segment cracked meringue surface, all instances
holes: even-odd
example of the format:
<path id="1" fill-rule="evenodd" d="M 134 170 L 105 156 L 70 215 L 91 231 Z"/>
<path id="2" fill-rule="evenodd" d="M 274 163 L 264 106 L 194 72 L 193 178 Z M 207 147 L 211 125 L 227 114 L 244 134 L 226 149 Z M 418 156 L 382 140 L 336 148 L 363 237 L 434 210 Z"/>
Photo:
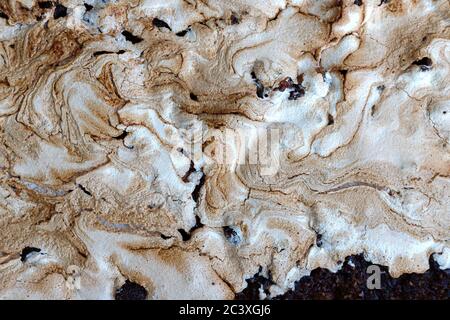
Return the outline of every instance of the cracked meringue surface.
<path id="1" fill-rule="evenodd" d="M 273 280 L 269 298 L 287 291 L 303 276 L 318 267 L 338 270 L 347 256 L 362 253 L 368 261 L 387 266 L 391 275 L 426 272 L 431 254 L 444 270 L 450 263 L 450 3 L 446 0 L 325 0 L 203 1 L 109 0 L 63 0 L 59 1 L 3 0 L 0 5 L 0 299 L 113 299 L 116 291 L 128 280 L 145 288 L 149 299 L 231 299 L 247 285 L 245 280 L 258 273 Z M 277 138 L 268 152 L 271 163 L 251 162 L 267 135 Z"/>

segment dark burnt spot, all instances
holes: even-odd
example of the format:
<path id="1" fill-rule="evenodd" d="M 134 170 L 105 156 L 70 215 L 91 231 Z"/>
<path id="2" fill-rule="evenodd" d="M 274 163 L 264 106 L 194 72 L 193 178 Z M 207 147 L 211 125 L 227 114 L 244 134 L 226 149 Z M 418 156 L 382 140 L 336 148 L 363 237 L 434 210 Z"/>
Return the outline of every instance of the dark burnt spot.
<path id="1" fill-rule="evenodd" d="M 33 253 L 34 252 L 38 253 L 42 251 L 41 250 L 40 248 L 26 246 L 22 251 L 20 255 L 22 263 L 23 261 L 24 263 L 27 259 L 29 254 Z"/>
<path id="2" fill-rule="evenodd" d="M 124 50 L 120 50 L 116 52 L 118 55 L 123 54 L 127 51 Z"/>
<path id="3" fill-rule="evenodd" d="M 180 37 L 184 37 L 190 30 L 190 28 L 187 28 L 187 29 L 180 31 L 176 33 L 176 36 Z"/>
<path id="4" fill-rule="evenodd" d="M 188 170 L 182 178 L 182 180 L 184 183 L 188 183 L 189 181 L 189 179 L 190 175 L 196 171 L 195 168 L 194 162 L 191 159 L 190 164 L 190 166 Z"/>
<path id="5" fill-rule="evenodd" d="M 251 74 L 251 76 L 256 86 L 256 93 L 258 98 L 263 99 L 269 95 L 265 94 L 265 89 L 263 85 L 259 79 L 257 77 L 254 71 L 252 71 Z"/>
<path id="6" fill-rule="evenodd" d="M 97 51 L 93 53 L 94 58 L 95 57 L 106 54 L 111 54 L 114 52 L 108 51 Z"/>
<path id="7" fill-rule="evenodd" d="M 200 217 L 197 215 L 195 216 L 196 224 L 188 231 L 190 232 L 187 232 L 183 229 L 181 228 L 177 230 L 180 234 L 182 238 L 183 241 L 189 241 L 191 238 L 194 231 L 203 227 L 204 225 L 201 221 Z"/>
<path id="8" fill-rule="evenodd" d="M 146 289 L 142 286 L 134 282 L 127 280 L 126 281 L 120 288 L 116 290 L 115 295 L 115 300 L 146 300 L 148 293 Z"/>
<path id="9" fill-rule="evenodd" d="M 320 248 L 323 244 L 322 239 L 322 235 L 318 233 L 316 235 L 316 243 L 317 247 L 319 247 Z"/>
<path id="10" fill-rule="evenodd" d="M 151 203 L 147 205 L 147 208 L 151 210 L 157 209 L 161 208 L 162 204 L 160 203 L 151 202 Z"/>
<path id="11" fill-rule="evenodd" d="M 289 77 L 287 77 L 280 82 L 278 87 L 274 89 L 283 92 L 286 90 L 289 90 L 289 95 L 288 99 L 291 100 L 295 100 L 299 98 L 304 96 L 305 92 L 305 88 L 302 86 L 303 78 L 303 74 L 301 74 L 297 76 L 297 83 L 293 83 L 295 82 Z"/>
<path id="12" fill-rule="evenodd" d="M 203 227 L 204 225 L 201 221 L 200 217 L 197 215 L 195 216 L 196 222 L 196 223 L 193 228 L 191 228 L 190 232 L 192 233 L 194 231 L 198 229 Z"/>
<path id="13" fill-rule="evenodd" d="M 53 3 L 52 1 L 42 1 L 38 2 L 38 4 L 39 8 L 43 9 L 47 9 L 52 8 L 54 4 Z"/>
<path id="14" fill-rule="evenodd" d="M 348 72 L 348 70 L 342 69 L 338 71 L 340 72 L 340 73 L 343 77 L 347 77 L 346 76 Z"/>
<path id="15" fill-rule="evenodd" d="M 395 192 L 394 190 L 390 189 L 388 189 L 388 192 L 387 192 L 390 197 L 391 195 L 391 197 L 397 194 L 399 194 L 399 192 Z"/>
<path id="16" fill-rule="evenodd" d="M 126 30 L 125 29 L 122 33 L 122 34 L 126 39 L 128 41 L 132 43 L 132 44 L 136 44 L 141 42 L 144 40 L 141 37 L 133 35 L 132 33 Z"/>
<path id="17" fill-rule="evenodd" d="M 234 229 L 228 226 L 224 226 L 223 229 L 224 234 L 226 238 L 229 238 L 236 235 L 236 233 Z"/>
<path id="18" fill-rule="evenodd" d="M 426 57 L 423 58 L 418 60 L 412 63 L 414 64 L 412 65 L 416 65 L 420 67 L 421 71 L 427 71 L 431 69 L 432 65 L 432 61 L 430 58 Z"/>
<path id="19" fill-rule="evenodd" d="M 190 234 L 183 229 L 181 229 L 181 228 L 177 230 L 180 234 L 182 238 L 183 241 L 187 241 L 190 240 L 191 236 Z"/>
<path id="20" fill-rule="evenodd" d="M 240 22 L 238 17 L 234 14 L 233 13 L 230 17 L 230 21 L 232 25 L 239 24 L 239 22 Z"/>
<path id="21" fill-rule="evenodd" d="M 334 120 L 333 116 L 329 113 L 327 115 L 327 125 L 329 126 L 334 124 Z"/>
<path id="22" fill-rule="evenodd" d="M 160 28 L 166 28 L 170 30 L 170 31 L 172 30 L 168 24 L 164 21 L 160 19 L 156 18 L 155 17 L 152 21 L 153 26 Z"/>
<path id="23" fill-rule="evenodd" d="M 363 4 L 362 0 L 355 0 L 354 3 L 355 5 L 359 6 L 363 5 Z"/>
<path id="24" fill-rule="evenodd" d="M 223 232 L 225 236 L 226 239 L 231 243 L 235 245 L 237 245 L 240 243 L 241 239 L 239 235 L 233 227 L 228 226 L 224 226 L 223 228 Z"/>
<path id="25" fill-rule="evenodd" d="M 53 15 L 54 19 L 58 19 L 67 16 L 67 8 L 64 6 L 60 4 L 57 4 L 54 11 Z"/>
<path id="26" fill-rule="evenodd" d="M 178 32 L 177 31 L 176 36 L 180 37 L 184 37 L 187 33 L 187 30 L 183 30 L 183 31 Z"/>
<path id="27" fill-rule="evenodd" d="M 288 100 L 297 100 L 297 99 L 302 97 L 305 95 L 305 91 L 304 87 L 298 84 L 293 84 L 290 89 L 291 89 L 290 93 L 289 94 Z"/>
<path id="28" fill-rule="evenodd" d="M 7 16 L 4 12 L 0 11 L 0 18 L 2 18 L 8 20 L 9 19 L 8 14 Z"/>
<path id="29" fill-rule="evenodd" d="M 274 284 L 270 271 L 267 278 L 261 275 L 262 268 L 260 266 L 258 273 L 251 278 L 246 280 L 247 284 L 248 284 L 246 288 L 241 292 L 236 294 L 235 297 L 236 300 L 259 300 L 260 293 L 260 289 L 262 289 L 264 293 L 268 295 L 270 293 L 269 288 Z"/>
<path id="30" fill-rule="evenodd" d="M 193 93 L 191 91 L 190 95 L 190 99 L 194 101 L 198 101 L 198 97 Z"/>
<path id="31" fill-rule="evenodd" d="M 203 173 L 201 178 L 200 179 L 199 183 L 197 184 L 192 193 L 192 195 L 193 201 L 197 203 L 198 205 L 199 195 L 200 197 L 200 192 L 205 182 L 206 177 L 204 173 Z"/>
<path id="32" fill-rule="evenodd" d="M 379 85 L 378 87 L 377 85 L 377 89 L 379 92 L 383 92 L 385 89 L 385 85 Z"/>
<path id="33" fill-rule="evenodd" d="M 84 3 L 84 8 L 85 6 L 86 11 L 89 11 L 93 9 L 93 6 L 86 3 Z"/>
<path id="34" fill-rule="evenodd" d="M 79 184 L 77 185 L 86 195 L 91 196 L 92 196 L 91 192 L 88 191 L 83 185 Z"/>
<path id="35" fill-rule="evenodd" d="M 287 89 L 293 85 L 293 81 L 292 78 L 288 77 L 284 79 L 279 83 L 278 89 L 277 87 L 276 89 L 278 90 L 282 92 L 283 92 Z"/>
<path id="36" fill-rule="evenodd" d="M 114 139 L 121 140 L 125 139 L 128 134 L 128 133 L 127 131 L 123 131 L 121 134 L 115 137 L 114 138 Z"/>
<path id="37" fill-rule="evenodd" d="M 264 94 L 264 86 L 259 84 L 257 84 L 257 89 L 256 93 L 258 98 L 264 99 L 265 95 Z"/>
<path id="38" fill-rule="evenodd" d="M 384 4 L 386 4 L 390 2 L 390 0 L 381 0 L 380 4 L 377 6 L 380 6 Z"/>
<path id="39" fill-rule="evenodd" d="M 173 237 L 170 236 L 167 236 L 161 233 L 160 236 L 163 240 L 167 240 Z"/>

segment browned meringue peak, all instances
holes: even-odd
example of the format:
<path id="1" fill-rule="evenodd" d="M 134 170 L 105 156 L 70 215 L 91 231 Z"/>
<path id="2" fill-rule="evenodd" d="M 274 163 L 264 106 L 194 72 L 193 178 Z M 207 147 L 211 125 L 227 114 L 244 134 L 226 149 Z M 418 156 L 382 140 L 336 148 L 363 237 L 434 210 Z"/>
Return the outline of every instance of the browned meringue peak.
<path id="1" fill-rule="evenodd" d="M 435 253 L 442 268 L 449 268 L 449 113 L 449 1 L 364 0 L 361 6 L 352 1 L 207 1 L 191 5 L 185 1 L 118 1 L 74 0 L 60 1 L 67 14 L 54 17 L 55 7 L 41 8 L 37 1 L 1 1 L 0 9 L 9 19 L 0 18 L 0 228 L 0 298 L 111 299 L 127 279 L 144 287 L 150 299 L 187 298 L 231 298 L 246 286 L 245 280 L 258 272 L 272 279 L 271 297 L 290 289 L 297 280 L 319 266 L 336 271 L 347 256 L 362 253 L 372 262 L 387 265 L 392 276 L 428 270 L 428 257 Z M 270 162 L 252 163 L 267 132 L 277 139 L 268 152 Z"/>

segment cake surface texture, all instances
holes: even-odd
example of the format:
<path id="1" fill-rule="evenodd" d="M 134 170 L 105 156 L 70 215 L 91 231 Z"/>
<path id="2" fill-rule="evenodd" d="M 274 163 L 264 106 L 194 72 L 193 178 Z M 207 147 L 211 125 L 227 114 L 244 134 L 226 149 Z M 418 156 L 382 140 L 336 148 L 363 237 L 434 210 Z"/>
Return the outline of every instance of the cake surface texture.
<path id="1" fill-rule="evenodd" d="M 408 273 L 426 273 L 431 257 L 442 271 L 450 268 L 450 0 L 113 0 L 0 0 L 0 299 L 233 299 L 248 286 L 247 280 L 257 275 L 271 280 L 259 298 L 274 298 L 294 289 L 296 282 L 319 267 L 336 273 L 350 256 L 360 255 L 371 262 L 385 267 L 394 279 Z"/>

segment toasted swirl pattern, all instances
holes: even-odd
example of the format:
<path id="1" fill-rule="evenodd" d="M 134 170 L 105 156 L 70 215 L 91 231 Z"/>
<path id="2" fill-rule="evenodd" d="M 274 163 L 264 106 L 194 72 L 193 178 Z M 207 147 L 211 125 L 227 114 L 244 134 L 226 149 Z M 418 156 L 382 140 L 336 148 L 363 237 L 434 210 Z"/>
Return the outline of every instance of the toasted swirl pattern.
<path id="1" fill-rule="evenodd" d="M 32 0 L 0 1 L 0 268 L 0 298 L 83 299 L 111 299 L 127 279 L 144 287 L 150 299 L 229 299 L 246 287 L 246 279 L 258 273 L 272 279 L 269 298 L 284 292 L 303 276 L 318 267 L 338 270 L 346 256 L 362 253 L 372 262 L 388 266 L 392 276 L 428 270 L 428 257 L 434 254 L 443 269 L 450 266 L 450 4 L 447 0 L 381 1 L 326 0 L 233 1 L 62 0 L 57 7 Z"/>

